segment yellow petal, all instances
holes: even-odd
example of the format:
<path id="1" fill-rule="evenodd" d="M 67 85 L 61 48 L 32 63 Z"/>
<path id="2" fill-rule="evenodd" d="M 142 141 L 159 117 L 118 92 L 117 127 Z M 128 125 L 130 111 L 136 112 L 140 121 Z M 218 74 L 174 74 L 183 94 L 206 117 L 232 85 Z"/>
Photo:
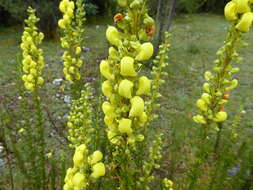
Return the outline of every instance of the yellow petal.
<path id="1" fill-rule="evenodd" d="M 91 175 L 92 177 L 97 178 L 98 178 L 105 175 L 105 168 L 104 164 L 100 162 L 101 163 L 96 163 L 98 164 L 93 165 L 92 170 L 93 171 Z"/>
<path id="2" fill-rule="evenodd" d="M 235 20 L 237 19 L 236 4 L 235 2 L 231 1 L 230 2 L 226 4 L 224 11 L 224 12 L 226 19 L 230 21 Z"/>
<path id="3" fill-rule="evenodd" d="M 134 64 L 134 59 L 131 57 L 126 57 L 128 56 L 124 57 L 123 57 L 121 61 L 120 68 L 120 74 L 123 76 L 129 76 L 133 77 L 137 75 L 136 71 L 135 73 Z"/>
<path id="4" fill-rule="evenodd" d="M 142 98 L 138 96 L 135 96 L 135 97 L 131 99 L 131 109 L 129 115 L 131 117 L 138 117 L 142 115 L 144 111 L 144 102 Z"/>
<path id="5" fill-rule="evenodd" d="M 227 118 L 227 113 L 223 111 L 221 111 L 217 113 L 214 118 L 214 121 L 218 122 L 222 122 L 226 120 Z"/>
<path id="6" fill-rule="evenodd" d="M 108 61 L 102 60 L 100 64 L 100 71 L 103 76 L 107 79 L 110 80 L 114 80 L 114 76 L 111 72 L 111 69 L 109 64 Z"/>
<path id="7" fill-rule="evenodd" d="M 237 13 L 243 13 L 250 12 L 250 9 L 248 0 L 234 0 L 232 1 L 236 3 L 236 9 Z"/>
<path id="8" fill-rule="evenodd" d="M 207 111 L 207 107 L 208 109 L 206 102 L 204 100 L 200 99 L 198 99 L 196 103 L 196 104 L 199 109 L 203 111 Z"/>
<path id="9" fill-rule="evenodd" d="M 92 155 L 91 160 L 91 164 L 94 164 L 102 160 L 103 156 L 103 154 L 99 151 L 95 151 Z"/>
<path id="10" fill-rule="evenodd" d="M 207 123 L 205 119 L 202 115 L 197 115 L 193 117 L 193 119 L 196 123 L 205 124 Z"/>
<path id="11" fill-rule="evenodd" d="M 147 77 L 143 76 L 139 78 L 139 84 L 138 89 L 136 93 L 138 95 L 146 94 L 149 93 L 151 86 L 151 82 Z"/>
<path id="12" fill-rule="evenodd" d="M 79 188 L 80 189 L 84 187 L 85 187 L 85 180 L 86 182 L 84 174 L 77 172 L 74 176 L 72 180 L 72 182 L 74 186 Z"/>
<path id="13" fill-rule="evenodd" d="M 108 80 L 106 81 L 104 81 L 102 85 L 102 91 L 104 95 L 108 98 L 110 98 L 112 94 L 112 90 L 113 90 L 111 82 Z"/>
<path id="14" fill-rule="evenodd" d="M 119 121 L 119 125 L 118 128 L 121 133 L 124 133 L 131 134 L 133 131 L 131 127 L 132 123 L 132 120 L 123 118 Z"/>
<path id="15" fill-rule="evenodd" d="M 247 12 L 249 13 L 244 13 L 239 22 L 236 26 L 236 30 L 237 29 L 242 32 L 249 32 L 250 28 L 252 24 L 253 18 L 253 13 L 251 12 Z"/>
<path id="16" fill-rule="evenodd" d="M 106 33 L 106 37 L 107 39 L 112 45 L 119 46 L 121 42 L 120 38 L 120 34 L 116 28 L 112 26 L 109 26 L 107 29 Z"/>
<path id="17" fill-rule="evenodd" d="M 132 90 L 133 86 L 134 86 L 132 82 L 126 79 L 124 80 L 123 80 L 120 82 L 118 91 L 120 95 L 126 98 L 130 99 L 132 96 Z"/>
<path id="18" fill-rule="evenodd" d="M 111 118 L 114 118 L 115 116 L 115 112 L 114 114 L 115 108 L 108 102 L 104 102 L 102 105 L 102 109 L 105 115 Z"/>
<path id="19" fill-rule="evenodd" d="M 78 168 L 81 168 L 83 166 L 84 162 L 84 156 L 82 152 L 76 151 L 73 157 L 74 166 Z"/>
<path id="20" fill-rule="evenodd" d="M 140 115 L 139 119 L 141 123 L 141 125 L 144 125 L 147 121 L 148 118 L 146 113 L 144 111 L 141 116 Z"/>
<path id="21" fill-rule="evenodd" d="M 154 51 L 152 43 L 148 42 L 147 42 L 143 44 L 142 43 L 139 54 L 134 58 L 138 61 L 142 61 L 149 60 L 152 56 Z"/>

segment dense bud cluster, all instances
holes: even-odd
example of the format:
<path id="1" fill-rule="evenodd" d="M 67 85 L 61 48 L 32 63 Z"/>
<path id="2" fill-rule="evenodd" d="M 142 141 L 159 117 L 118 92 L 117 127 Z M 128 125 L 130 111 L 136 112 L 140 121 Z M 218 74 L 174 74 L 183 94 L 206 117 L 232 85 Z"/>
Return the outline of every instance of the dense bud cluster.
<path id="1" fill-rule="evenodd" d="M 75 12 L 75 6 L 74 1 L 68 0 L 62 0 L 60 3 L 59 8 L 60 10 L 63 14 L 63 16 L 58 22 L 59 27 L 63 30 L 64 34 L 64 35 L 61 39 L 61 46 L 65 49 L 64 53 L 62 57 L 64 62 L 64 67 L 63 71 L 65 75 L 66 80 L 71 81 L 80 80 L 81 77 L 80 72 L 80 68 L 83 64 L 83 60 L 81 58 L 81 53 L 82 49 L 81 48 L 83 44 L 83 35 L 84 31 L 83 26 L 85 20 L 85 16 L 83 0 L 78 0 L 77 3 L 77 7 Z"/>
<path id="2" fill-rule="evenodd" d="M 89 86 L 90 85 L 86 85 L 86 90 L 81 91 L 81 97 L 77 100 L 73 100 L 70 113 L 68 117 L 68 120 L 67 125 L 69 130 L 69 134 L 68 139 L 73 143 L 69 146 L 77 146 L 81 144 L 83 144 L 83 142 L 89 143 L 91 139 L 90 138 L 89 134 L 93 132 L 92 123 L 92 107 L 90 101 L 91 95 L 91 90 Z"/>
<path id="3" fill-rule="evenodd" d="M 28 9 L 29 17 L 25 21 L 26 26 L 23 33 L 22 38 L 22 42 L 20 47 L 21 47 L 23 55 L 23 60 L 22 62 L 24 75 L 22 77 L 23 82 L 24 80 L 24 85 L 27 90 L 34 91 L 36 88 L 44 83 L 44 79 L 40 76 L 42 70 L 44 66 L 44 59 L 42 55 L 43 51 L 39 47 L 44 37 L 43 33 L 39 32 L 38 31 L 38 27 L 37 29 L 36 25 L 39 20 L 39 18 L 37 18 L 35 14 L 35 10 L 30 7 Z"/>
<path id="4" fill-rule="evenodd" d="M 251 2 L 247 0 L 233 0 L 228 3 L 225 8 L 224 12 L 227 19 L 231 21 L 231 26 L 228 31 L 228 35 L 223 47 L 220 48 L 217 52 L 218 59 L 214 61 L 215 66 L 213 68 L 213 72 L 209 71 L 205 72 L 204 76 L 206 81 L 203 85 L 204 92 L 201 97 L 197 100 L 196 104 L 199 109 L 199 114 L 194 116 L 193 118 L 195 122 L 205 125 L 209 125 L 213 122 L 220 123 L 225 121 L 228 117 L 227 113 L 224 110 L 224 105 L 227 104 L 230 95 L 232 90 L 237 87 L 238 83 L 237 79 L 233 78 L 233 74 L 234 74 L 240 71 L 240 69 L 236 67 L 233 67 L 233 63 L 242 61 L 242 59 L 238 56 L 237 49 L 242 38 L 241 32 L 248 32 L 250 28 L 251 24 L 253 20 L 253 13 L 249 12 L 251 11 L 250 6 Z"/>

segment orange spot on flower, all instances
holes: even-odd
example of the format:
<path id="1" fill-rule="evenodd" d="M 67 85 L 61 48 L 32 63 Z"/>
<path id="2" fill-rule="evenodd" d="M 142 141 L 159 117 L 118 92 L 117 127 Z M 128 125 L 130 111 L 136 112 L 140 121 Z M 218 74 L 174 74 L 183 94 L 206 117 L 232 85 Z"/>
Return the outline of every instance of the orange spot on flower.
<path id="1" fill-rule="evenodd" d="M 153 25 L 149 26 L 146 30 L 146 32 L 148 36 L 152 36 L 155 32 L 156 30 L 155 25 Z"/>
<path id="2" fill-rule="evenodd" d="M 118 13 L 113 17 L 115 18 L 113 18 L 115 23 L 116 23 L 122 20 L 124 16 L 122 15 L 124 14 Z"/>

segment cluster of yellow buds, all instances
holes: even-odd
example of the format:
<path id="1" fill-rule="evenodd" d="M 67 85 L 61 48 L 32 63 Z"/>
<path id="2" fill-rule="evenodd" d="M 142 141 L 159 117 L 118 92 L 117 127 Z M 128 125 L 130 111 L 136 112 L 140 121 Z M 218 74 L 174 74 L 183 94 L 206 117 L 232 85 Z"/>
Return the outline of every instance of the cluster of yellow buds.
<path id="1" fill-rule="evenodd" d="M 253 2 L 252 0 L 233 0 L 229 2 L 228 2 L 226 6 L 224 11 L 226 19 L 230 21 L 234 21 L 236 24 L 236 29 L 242 32 L 249 32 L 250 29 L 252 24 L 253 18 L 253 13 L 251 9 L 251 5 Z"/>
<path id="2" fill-rule="evenodd" d="M 82 50 L 81 47 L 83 44 L 83 35 L 84 31 L 83 26 L 85 20 L 85 16 L 83 0 L 78 0 L 77 3 L 77 9 L 75 13 L 74 9 L 75 11 L 75 6 L 74 1 L 68 0 L 62 0 L 60 3 L 59 8 L 60 10 L 63 14 L 63 18 L 58 21 L 58 26 L 62 29 L 64 33 L 64 37 L 61 38 L 61 46 L 65 49 L 64 53 L 62 57 L 64 62 L 64 67 L 63 71 L 65 75 L 66 80 L 71 81 L 80 80 L 81 77 L 80 72 L 80 68 L 83 64 L 83 60 L 81 58 L 81 54 Z"/>
<path id="3" fill-rule="evenodd" d="M 65 184 L 63 189 L 66 190 L 81 190 L 88 186 L 90 182 L 92 179 L 96 179 L 105 175 L 105 166 L 101 161 L 103 157 L 103 154 L 99 151 L 95 151 L 92 155 L 88 156 L 88 150 L 85 144 L 82 144 L 77 147 L 76 146 L 75 153 L 73 159 L 74 167 L 67 170 L 66 175 L 64 180 Z"/>
<path id="4" fill-rule="evenodd" d="M 213 72 L 209 71 L 205 72 L 204 77 L 206 81 L 203 85 L 203 90 L 205 91 L 202 95 L 197 101 L 196 104 L 200 111 L 200 114 L 194 116 L 193 118 L 195 122 L 205 125 L 209 125 L 213 122 L 220 123 L 227 120 L 228 115 L 224 110 L 224 106 L 227 102 L 232 90 L 237 87 L 239 81 L 231 76 L 241 70 L 237 67 L 233 67 L 233 63 L 242 61 L 242 58 L 238 57 L 237 49 L 239 43 L 242 39 L 242 32 L 248 32 L 250 28 L 251 24 L 253 20 L 253 13 L 251 12 L 250 5 L 253 2 L 246 0 L 233 0 L 228 3 L 225 8 L 225 17 L 232 22 L 228 32 L 227 38 L 224 43 L 224 46 L 219 49 L 216 53 L 218 57 L 214 62 Z"/>
<path id="5" fill-rule="evenodd" d="M 165 32 L 164 38 L 164 42 L 160 45 L 159 46 L 159 50 L 158 54 L 153 62 L 152 72 L 151 73 L 153 77 L 151 92 L 151 97 L 149 102 L 148 103 L 148 110 L 149 122 L 158 117 L 154 112 L 155 109 L 160 107 L 160 104 L 157 103 L 157 100 L 161 97 L 160 90 L 161 85 L 165 83 L 165 82 L 162 78 L 163 76 L 167 76 L 169 74 L 163 70 L 167 65 L 168 67 L 168 55 L 170 47 L 169 41 L 171 37 L 171 35 L 167 32 Z"/>
<path id="6" fill-rule="evenodd" d="M 71 146 L 69 147 L 77 146 L 84 143 L 85 141 L 87 145 L 90 141 L 90 135 L 93 131 L 92 124 L 92 107 L 90 101 L 91 96 L 92 96 L 90 87 L 87 83 L 85 86 L 85 90 L 82 90 L 81 95 L 81 97 L 77 100 L 73 100 L 72 102 L 70 114 L 68 118 L 67 126 L 69 130 L 69 134 L 68 139 L 73 143 L 69 145 Z"/>
<path id="7" fill-rule="evenodd" d="M 162 138 L 163 134 L 161 133 L 160 133 L 156 135 L 154 140 L 153 141 L 151 146 L 149 149 L 149 154 L 148 159 L 145 160 L 142 167 L 143 173 L 141 177 L 139 177 L 139 181 L 137 183 L 138 187 L 142 189 L 150 189 L 148 185 L 155 179 L 155 176 L 153 174 L 154 169 L 156 169 L 160 168 L 160 165 L 156 163 L 161 159 L 162 155 L 161 153 L 162 149 Z"/>
<path id="8" fill-rule="evenodd" d="M 163 181 L 163 190 L 173 190 L 173 182 L 170 180 L 166 178 L 164 178 Z"/>
<path id="9" fill-rule="evenodd" d="M 38 47 L 41 43 L 44 37 L 43 33 L 39 32 L 38 31 L 38 27 L 37 29 L 36 24 L 39 20 L 40 19 L 36 17 L 35 13 L 36 11 L 30 7 L 28 9 L 29 17 L 25 21 L 26 26 L 23 33 L 22 37 L 21 50 L 22 48 L 23 58 L 22 64 L 23 66 L 23 70 L 25 73 L 22 77 L 23 82 L 24 80 L 24 85 L 26 89 L 30 91 L 34 91 L 38 86 L 43 84 L 44 83 L 44 79 L 40 76 L 42 70 L 44 66 L 43 50 Z"/>

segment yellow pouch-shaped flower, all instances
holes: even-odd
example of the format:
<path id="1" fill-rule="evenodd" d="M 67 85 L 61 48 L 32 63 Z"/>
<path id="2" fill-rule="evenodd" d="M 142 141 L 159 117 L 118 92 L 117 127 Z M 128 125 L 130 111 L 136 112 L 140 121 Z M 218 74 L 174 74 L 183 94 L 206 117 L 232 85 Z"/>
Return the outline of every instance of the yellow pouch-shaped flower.
<path id="1" fill-rule="evenodd" d="M 80 189 L 86 186 L 86 182 L 84 174 L 83 174 L 79 172 L 77 172 L 74 176 L 72 180 L 73 186 L 74 184 L 74 189 Z"/>
<path id="2" fill-rule="evenodd" d="M 211 97 L 210 94 L 206 93 L 203 93 L 201 97 L 202 100 L 205 101 L 206 104 L 210 104 Z"/>
<path id="3" fill-rule="evenodd" d="M 109 130 L 107 134 L 108 139 L 109 139 L 112 144 L 117 144 L 119 142 L 117 136 L 117 135 L 113 130 Z"/>
<path id="4" fill-rule="evenodd" d="M 151 86 L 151 82 L 147 77 L 143 76 L 139 78 L 139 84 L 138 89 L 136 93 L 138 95 L 147 94 L 150 90 Z"/>
<path id="5" fill-rule="evenodd" d="M 250 9 L 248 0 L 234 0 L 232 1 L 236 3 L 236 9 L 237 13 L 244 13 L 252 11 Z"/>
<path id="6" fill-rule="evenodd" d="M 114 80 L 114 76 L 111 72 L 111 69 L 109 64 L 108 61 L 102 60 L 100 64 L 100 71 L 103 76 L 107 79 L 110 80 Z"/>
<path id="7" fill-rule="evenodd" d="M 147 121 L 148 118 L 146 113 L 144 111 L 141 116 L 140 115 L 139 119 L 141 123 L 141 125 L 144 125 Z"/>
<path id="8" fill-rule="evenodd" d="M 142 115 L 144 111 L 144 102 L 142 98 L 138 96 L 135 96 L 135 97 L 131 99 L 131 109 L 129 115 L 131 117 L 138 117 Z"/>
<path id="9" fill-rule="evenodd" d="M 213 120 L 217 122 L 222 122 L 226 120 L 227 118 L 227 113 L 223 111 L 219 111 L 221 112 L 218 112 L 215 116 Z"/>
<path id="10" fill-rule="evenodd" d="M 70 181 L 72 179 L 75 172 L 76 171 L 72 168 L 68 168 L 66 174 L 65 178 L 64 179 L 65 184 L 66 183 Z"/>
<path id="11" fill-rule="evenodd" d="M 109 26 L 107 29 L 106 33 L 106 37 L 110 44 L 114 45 L 115 46 L 119 46 L 121 42 L 119 30 L 118 32 L 117 28 L 113 27 L 114 26 Z"/>
<path id="12" fill-rule="evenodd" d="M 81 144 L 83 145 L 79 145 L 76 149 L 76 152 L 82 152 L 83 153 L 87 151 L 87 148 L 85 144 Z"/>
<path id="13" fill-rule="evenodd" d="M 224 11 L 224 14 L 227 20 L 232 21 L 237 19 L 237 15 L 236 8 L 237 6 L 235 2 L 231 1 L 230 2 L 226 4 Z"/>
<path id="14" fill-rule="evenodd" d="M 134 59 L 131 57 L 126 57 L 128 56 L 124 57 L 123 57 L 121 61 L 120 68 L 120 74 L 123 76 L 128 76 L 133 77 L 137 75 L 136 71 L 135 73 L 134 64 Z"/>
<path id="15" fill-rule="evenodd" d="M 115 116 L 115 112 L 114 114 L 115 108 L 108 102 L 104 102 L 102 105 L 102 109 L 105 115 L 111 118 L 114 118 Z"/>
<path id="16" fill-rule="evenodd" d="M 100 162 L 101 163 L 96 163 L 98 164 L 93 165 L 92 170 L 93 171 L 91 175 L 92 177 L 97 178 L 98 178 L 105 175 L 105 168 L 104 164 Z"/>
<path id="17" fill-rule="evenodd" d="M 74 166 L 78 168 L 81 168 L 83 166 L 84 162 L 83 163 L 84 159 L 84 155 L 83 152 L 77 151 L 76 151 L 73 157 Z"/>
<path id="18" fill-rule="evenodd" d="M 118 128 L 121 133 L 124 133 L 131 134 L 133 131 L 131 127 L 132 123 L 132 120 L 123 118 L 119 121 L 119 125 Z"/>
<path id="19" fill-rule="evenodd" d="M 206 102 L 204 100 L 200 99 L 198 99 L 196 103 L 196 104 L 199 109 L 203 111 L 207 111 L 207 107 L 208 109 Z"/>
<path id="20" fill-rule="evenodd" d="M 152 56 L 154 51 L 152 43 L 148 42 L 145 42 L 147 43 L 142 44 L 140 48 L 140 52 L 138 54 L 135 58 L 137 61 L 142 61 L 149 60 Z"/>
<path id="21" fill-rule="evenodd" d="M 253 13 L 251 12 L 247 12 L 246 14 L 245 12 L 236 26 L 236 30 L 237 29 L 242 32 L 249 32 L 250 28 L 252 24 L 253 18 Z"/>
<path id="22" fill-rule="evenodd" d="M 94 164 L 102 160 L 103 156 L 103 155 L 100 151 L 96 151 L 92 154 L 91 158 L 91 162 L 89 163 Z"/>
<path id="23" fill-rule="evenodd" d="M 104 119 L 104 121 L 108 128 L 114 128 L 115 125 L 113 121 L 114 121 L 114 118 L 111 118 L 107 116 L 105 116 Z"/>
<path id="24" fill-rule="evenodd" d="M 59 8 L 62 13 L 65 13 L 66 12 L 69 5 L 69 1 L 68 0 L 64 0 L 60 2 Z"/>
<path id="25" fill-rule="evenodd" d="M 102 85 L 102 91 L 104 95 L 108 98 L 110 98 L 112 94 L 112 90 L 113 90 L 111 82 L 108 80 L 106 81 L 104 81 Z"/>
<path id="26" fill-rule="evenodd" d="M 122 80 L 119 85 L 118 93 L 122 96 L 129 99 L 132 97 L 132 90 L 133 86 L 134 86 L 132 82 L 126 79 L 124 80 Z"/>
<path id="27" fill-rule="evenodd" d="M 196 123 L 205 124 L 207 123 L 205 119 L 202 115 L 197 115 L 193 117 L 193 119 Z"/>

